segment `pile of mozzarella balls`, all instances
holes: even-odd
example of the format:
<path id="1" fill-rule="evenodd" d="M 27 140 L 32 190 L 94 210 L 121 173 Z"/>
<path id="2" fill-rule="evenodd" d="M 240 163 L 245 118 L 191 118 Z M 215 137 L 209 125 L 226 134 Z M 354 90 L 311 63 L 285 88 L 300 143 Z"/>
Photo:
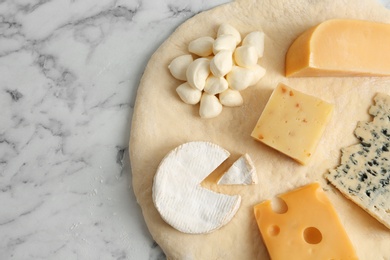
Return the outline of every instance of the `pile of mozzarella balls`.
<path id="1" fill-rule="evenodd" d="M 208 36 L 198 38 L 190 42 L 188 46 L 188 50 L 190 54 L 182 55 L 172 60 L 168 67 L 173 77 L 177 79 L 185 82 L 177 87 L 176 91 L 183 102 L 193 105 L 200 103 L 199 114 L 201 118 L 212 118 L 218 116 L 222 111 L 223 106 L 233 107 L 243 105 L 243 98 L 239 92 L 255 84 L 265 75 L 265 69 L 258 64 L 258 60 L 263 56 L 264 48 L 264 32 L 256 31 L 247 34 L 242 41 L 241 36 L 237 29 L 228 24 L 222 24 L 219 26 L 216 39 Z"/>

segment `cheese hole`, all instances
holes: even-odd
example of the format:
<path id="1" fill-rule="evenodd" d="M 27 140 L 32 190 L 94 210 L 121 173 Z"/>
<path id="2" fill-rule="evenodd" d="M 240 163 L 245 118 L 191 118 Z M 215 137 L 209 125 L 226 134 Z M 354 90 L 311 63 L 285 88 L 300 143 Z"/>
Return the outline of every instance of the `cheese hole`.
<path id="1" fill-rule="evenodd" d="M 317 244 L 321 242 L 322 240 L 322 235 L 320 231 L 317 228 L 313 227 L 309 227 L 305 229 L 303 233 L 304 240 L 309 244 Z"/>
<path id="2" fill-rule="evenodd" d="M 274 197 L 271 201 L 271 207 L 274 212 L 279 214 L 283 214 L 287 212 L 288 211 L 288 207 L 285 201 L 282 199 L 278 197 Z"/>
<path id="3" fill-rule="evenodd" d="M 268 234 L 271 236 L 276 236 L 280 233 L 280 229 L 279 226 L 275 225 L 273 225 L 269 227 L 268 230 Z"/>
<path id="4" fill-rule="evenodd" d="M 321 191 L 323 190 L 321 189 L 317 189 L 315 192 L 315 196 L 318 201 L 324 204 L 328 205 L 329 203 L 329 201 L 325 193 Z"/>

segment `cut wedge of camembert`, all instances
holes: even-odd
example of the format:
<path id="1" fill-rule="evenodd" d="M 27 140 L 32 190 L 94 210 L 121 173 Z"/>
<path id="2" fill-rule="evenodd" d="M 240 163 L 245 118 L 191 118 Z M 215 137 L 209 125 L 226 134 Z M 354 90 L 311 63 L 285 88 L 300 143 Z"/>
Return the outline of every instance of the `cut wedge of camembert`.
<path id="1" fill-rule="evenodd" d="M 359 122 L 355 131 L 355 134 L 361 143 L 342 149 L 341 165 L 327 174 L 326 178 L 347 197 L 353 201 L 386 226 L 390 228 L 390 148 L 390 96 L 383 94 L 377 94 L 374 99 L 376 104 L 370 107 L 369 113 L 374 116 L 373 122 Z"/>
<path id="2" fill-rule="evenodd" d="M 236 160 L 233 164 L 223 175 L 218 182 L 218 184 L 223 185 L 247 185 L 254 184 L 258 181 L 255 167 L 249 155 L 244 153 L 238 160 Z"/>
<path id="3" fill-rule="evenodd" d="M 181 232 L 194 234 L 209 233 L 220 228 L 231 220 L 239 208 L 242 198 L 238 195 L 229 195 L 217 193 L 208 189 L 201 187 L 200 183 L 224 161 L 230 156 L 229 152 L 217 145 L 209 142 L 189 142 L 179 146 L 167 154 L 158 167 L 154 180 L 152 193 L 154 203 L 162 218 L 173 227 Z"/>

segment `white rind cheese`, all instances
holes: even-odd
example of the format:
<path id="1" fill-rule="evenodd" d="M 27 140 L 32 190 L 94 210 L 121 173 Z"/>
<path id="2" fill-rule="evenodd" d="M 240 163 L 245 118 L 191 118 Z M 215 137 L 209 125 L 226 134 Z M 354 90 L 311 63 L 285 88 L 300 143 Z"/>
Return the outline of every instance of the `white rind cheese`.
<path id="1" fill-rule="evenodd" d="M 242 198 L 238 195 L 229 195 L 217 193 L 201 187 L 200 183 L 225 160 L 230 156 L 229 152 L 217 145 L 207 142 L 190 142 L 179 146 L 167 154 L 160 164 L 154 178 L 153 189 L 153 201 L 162 218 L 169 224 L 176 229 L 182 232 L 196 234 L 209 233 L 220 228 L 231 220 L 239 208 Z"/>
<path id="2" fill-rule="evenodd" d="M 236 160 L 233 164 L 224 174 L 218 182 L 218 184 L 223 185 L 245 185 L 256 184 L 258 181 L 255 167 L 249 155 L 244 153 L 238 160 Z"/>
<path id="3" fill-rule="evenodd" d="M 361 143 L 342 149 L 341 165 L 327 174 L 326 178 L 347 197 L 353 201 L 386 226 L 390 228 L 390 148 L 390 96 L 381 93 L 374 96 L 375 104 L 369 109 L 369 113 L 374 116 L 373 122 L 359 122 L 355 131 L 355 134 Z"/>

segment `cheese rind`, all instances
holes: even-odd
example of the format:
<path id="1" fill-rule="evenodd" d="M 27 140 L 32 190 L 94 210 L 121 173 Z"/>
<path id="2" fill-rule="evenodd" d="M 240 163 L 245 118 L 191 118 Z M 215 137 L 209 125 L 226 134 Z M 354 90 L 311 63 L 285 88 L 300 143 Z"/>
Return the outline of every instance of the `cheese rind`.
<path id="1" fill-rule="evenodd" d="M 281 195 L 279 197 L 286 205 L 285 211 L 281 212 L 274 212 L 271 200 L 266 201 L 259 204 L 254 207 L 254 213 L 258 226 L 271 258 L 276 260 L 291 259 L 307 260 L 312 259 L 357 259 L 355 251 L 341 223 L 337 214 L 330 201 L 317 182 L 308 185 Z"/>
<path id="2" fill-rule="evenodd" d="M 312 156 L 333 111 L 333 105 L 313 96 L 308 95 L 293 89 L 283 84 L 279 84 L 273 92 L 256 125 L 252 132 L 251 136 L 257 140 L 287 155 L 302 164 L 307 164 Z"/>
<path id="3" fill-rule="evenodd" d="M 361 143 L 342 149 L 342 153 L 341 164 L 336 169 L 330 170 L 326 177 L 330 182 L 346 196 L 390 229 L 390 127 L 390 96 L 379 93 L 374 97 L 375 103 L 369 110 L 369 113 L 374 116 L 373 122 L 359 122 L 355 130 L 355 134 Z"/>
<path id="4" fill-rule="evenodd" d="M 200 183 L 225 160 L 229 157 L 229 152 L 215 144 L 207 142 L 189 142 L 179 146 L 167 154 L 160 164 L 154 178 L 152 193 L 153 201 L 156 208 L 164 220 L 173 227 L 181 232 L 195 234 L 209 233 L 227 224 L 233 217 L 239 208 L 242 198 L 238 195 L 231 195 L 221 194 L 201 187 Z"/>
<path id="5" fill-rule="evenodd" d="M 244 154 L 237 160 L 233 164 L 223 175 L 218 182 L 218 184 L 223 185 L 245 185 L 256 184 L 258 181 L 256 170 L 251 158 L 248 154 Z"/>
<path id="6" fill-rule="evenodd" d="M 323 22 L 309 29 L 299 36 L 292 44 L 288 50 L 286 57 L 285 72 L 287 77 L 306 77 L 329 76 L 386 76 L 390 75 L 390 24 L 359 20 L 343 19 L 332 19 Z"/>

